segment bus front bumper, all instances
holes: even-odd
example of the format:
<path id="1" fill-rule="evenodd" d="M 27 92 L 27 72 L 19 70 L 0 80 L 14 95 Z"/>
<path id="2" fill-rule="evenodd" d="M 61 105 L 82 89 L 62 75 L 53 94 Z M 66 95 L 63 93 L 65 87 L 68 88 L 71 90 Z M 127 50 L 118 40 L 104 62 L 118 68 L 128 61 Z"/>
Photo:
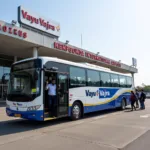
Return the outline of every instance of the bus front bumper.
<path id="1" fill-rule="evenodd" d="M 17 117 L 26 119 L 31 120 L 44 121 L 43 110 L 29 111 L 18 111 L 12 110 L 8 108 L 6 108 L 6 114 L 11 117 Z"/>

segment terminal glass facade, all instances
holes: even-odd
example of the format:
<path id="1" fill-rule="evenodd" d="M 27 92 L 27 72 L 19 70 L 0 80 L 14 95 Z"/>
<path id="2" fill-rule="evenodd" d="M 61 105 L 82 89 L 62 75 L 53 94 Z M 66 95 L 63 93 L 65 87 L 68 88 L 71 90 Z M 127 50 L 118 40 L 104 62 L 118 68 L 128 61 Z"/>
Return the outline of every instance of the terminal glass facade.
<path id="1" fill-rule="evenodd" d="M 14 58 L 13 56 L 8 56 L 0 54 L 0 84 L 2 84 L 2 78 L 3 74 L 11 72 L 10 71 L 10 69 L 12 62 L 13 64 Z M 8 79 L 7 78 L 9 77 L 6 77 L 7 81 Z"/>
<path id="2" fill-rule="evenodd" d="M 3 74 L 8 73 L 10 73 L 10 67 L 8 67 L 0 66 L 0 82 L 3 82 L 1 81 Z M 9 79 L 7 75 L 6 79 L 8 80 Z"/>
<path id="3" fill-rule="evenodd" d="M 6 93 L 7 89 L 7 81 L 4 85 L 2 82 L 2 78 L 5 73 L 10 73 L 10 69 L 12 64 L 14 61 L 14 56 L 9 56 L 1 54 L 0 55 L 0 100 L 4 100 L 5 98 Z M 7 75 L 5 79 L 8 81 L 9 79 L 9 75 L 8 77 Z M 20 60 L 20 59 L 21 58 L 17 59 Z"/>

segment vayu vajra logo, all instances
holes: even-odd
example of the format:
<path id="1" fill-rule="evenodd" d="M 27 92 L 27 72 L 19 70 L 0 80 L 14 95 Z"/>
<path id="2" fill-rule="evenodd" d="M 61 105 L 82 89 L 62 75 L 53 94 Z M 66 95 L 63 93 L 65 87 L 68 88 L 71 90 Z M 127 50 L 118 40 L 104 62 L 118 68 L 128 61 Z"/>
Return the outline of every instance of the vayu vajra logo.
<path id="1" fill-rule="evenodd" d="M 89 90 L 85 90 L 86 96 L 88 97 L 92 97 L 90 98 L 97 96 L 99 96 L 99 91 L 97 90 L 96 92 L 92 92 Z"/>
<path id="2" fill-rule="evenodd" d="M 85 90 L 85 93 L 87 97 L 92 97 L 90 98 L 95 97 L 104 98 L 108 98 L 112 96 L 110 90 L 104 89 L 100 89 L 96 91 Z"/>
<path id="3" fill-rule="evenodd" d="M 100 98 L 106 98 L 111 96 L 110 91 L 106 90 L 101 90 L 100 88 L 99 92 L 100 94 Z"/>

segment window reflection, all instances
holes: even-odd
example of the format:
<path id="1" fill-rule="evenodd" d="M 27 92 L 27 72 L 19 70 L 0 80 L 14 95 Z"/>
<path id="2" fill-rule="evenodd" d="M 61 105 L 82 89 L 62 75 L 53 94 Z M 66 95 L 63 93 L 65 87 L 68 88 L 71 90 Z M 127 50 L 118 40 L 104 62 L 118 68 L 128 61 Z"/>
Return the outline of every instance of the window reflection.
<path id="1" fill-rule="evenodd" d="M 10 73 L 10 67 L 6 67 L 0 66 L 0 83 L 2 83 L 2 76 L 6 73 Z M 4 79 L 9 80 L 9 76 L 5 76 L 7 77 Z"/>

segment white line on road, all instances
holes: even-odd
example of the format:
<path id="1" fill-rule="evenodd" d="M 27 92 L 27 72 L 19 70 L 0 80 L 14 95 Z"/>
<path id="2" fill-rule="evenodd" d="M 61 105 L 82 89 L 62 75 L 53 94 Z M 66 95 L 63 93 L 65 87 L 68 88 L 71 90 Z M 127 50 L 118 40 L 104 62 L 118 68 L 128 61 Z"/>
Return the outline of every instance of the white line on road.
<path id="1" fill-rule="evenodd" d="M 107 115 L 102 116 L 95 117 L 92 119 L 96 119 L 95 120 L 107 117 Z"/>
<path id="2" fill-rule="evenodd" d="M 140 115 L 140 118 L 146 118 L 150 117 L 150 114 L 146 114 L 144 115 Z"/>
<path id="3" fill-rule="evenodd" d="M 123 110 L 122 112 L 117 112 L 111 114 L 113 115 L 118 115 L 123 113 Z"/>
<path id="4" fill-rule="evenodd" d="M 140 116 L 140 118 L 148 118 L 150 116 L 145 115 L 144 116 Z"/>

